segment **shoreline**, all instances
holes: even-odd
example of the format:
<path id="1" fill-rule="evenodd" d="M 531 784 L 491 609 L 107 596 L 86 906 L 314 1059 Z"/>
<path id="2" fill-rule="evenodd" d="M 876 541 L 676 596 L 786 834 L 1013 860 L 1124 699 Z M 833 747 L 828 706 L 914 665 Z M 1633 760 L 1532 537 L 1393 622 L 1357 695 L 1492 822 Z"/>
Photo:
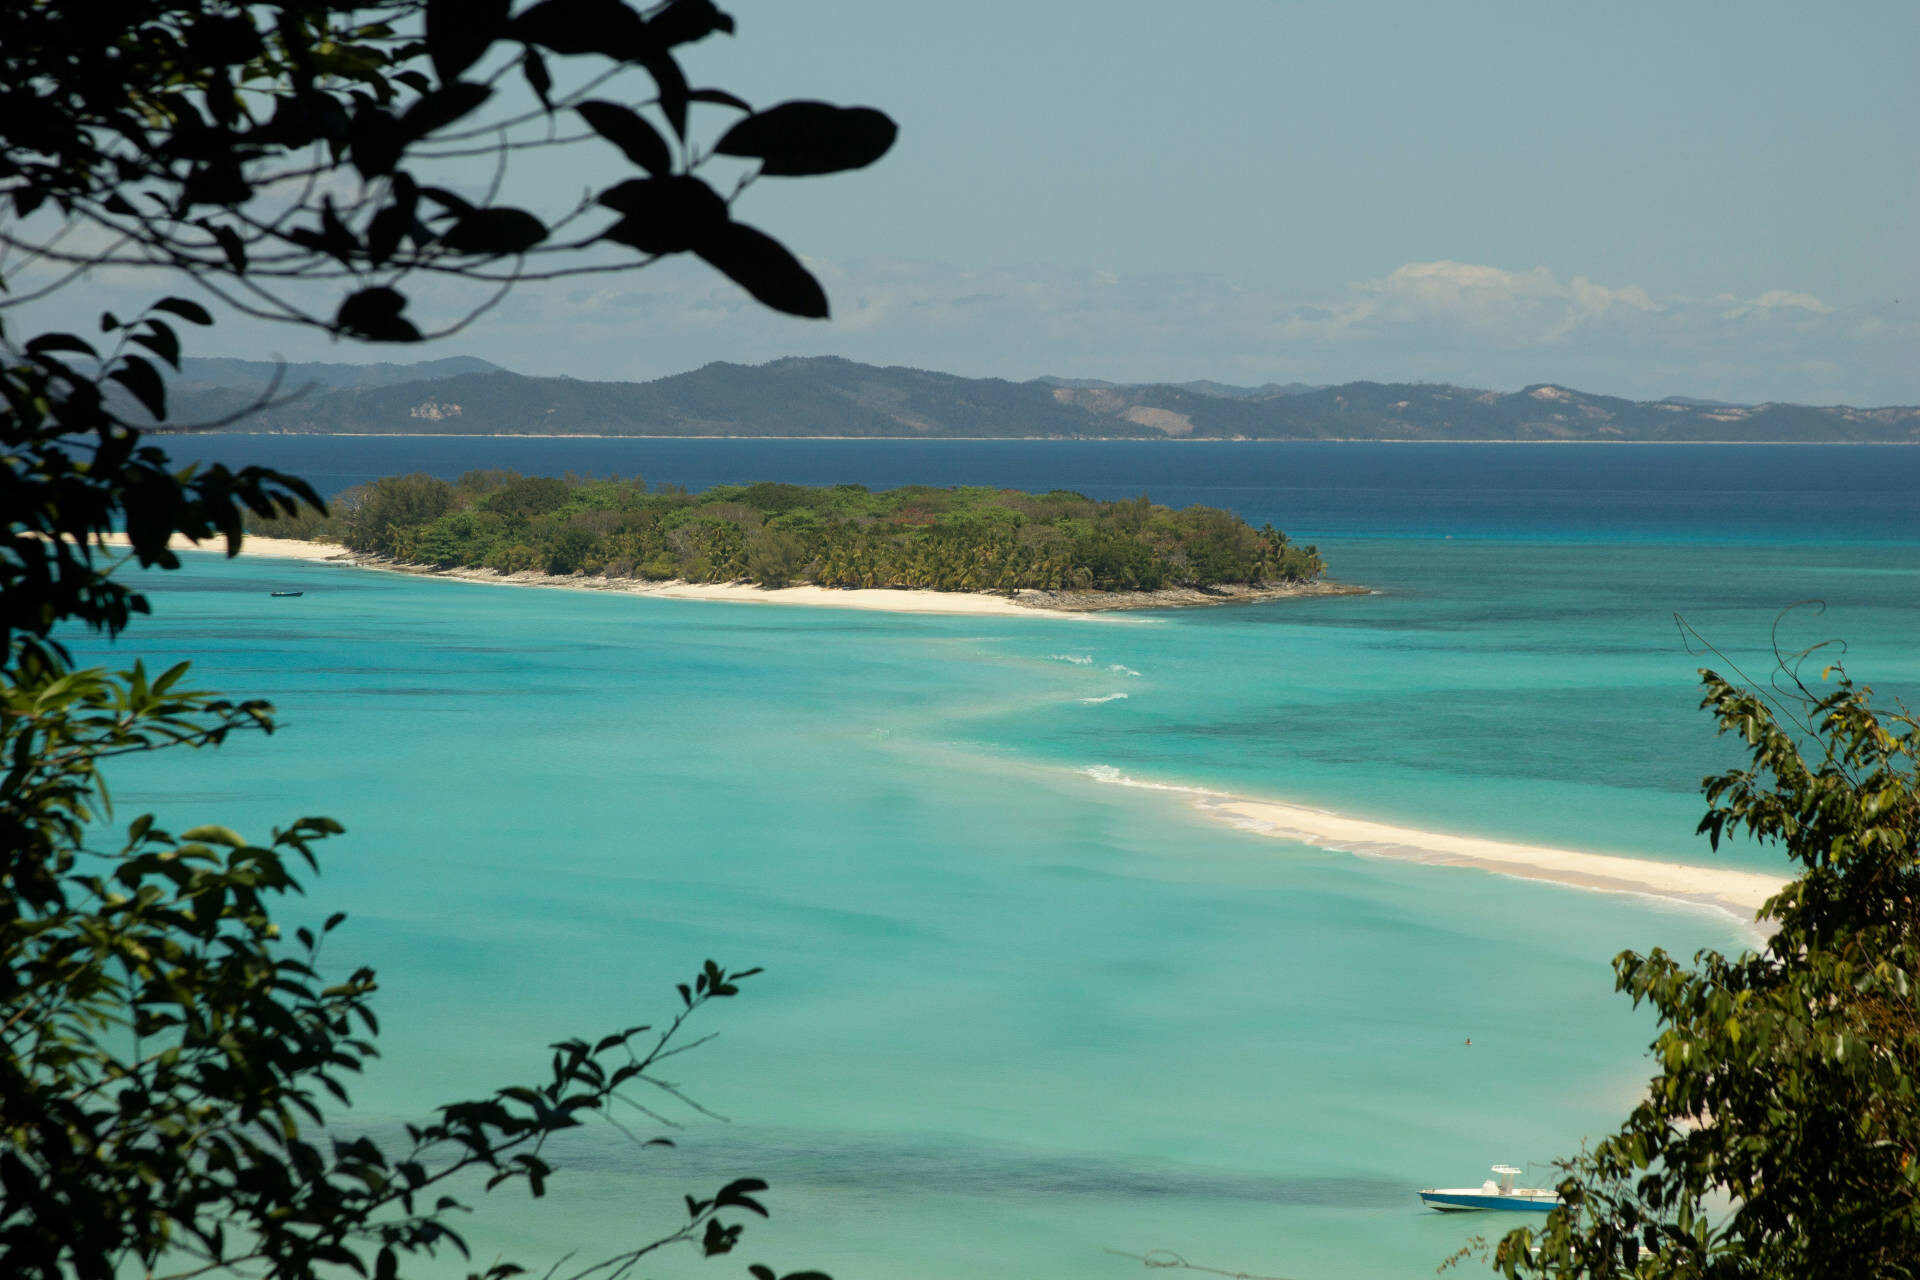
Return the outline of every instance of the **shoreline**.
<path id="1" fill-rule="evenodd" d="M 1104 765 L 1079 771 L 1100 784 L 1178 793 L 1198 814 L 1257 835 L 1355 855 L 1431 865 L 1469 867 L 1495 874 L 1595 892 L 1629 893 L 1721 911 L 1752 927 L 1757 910 L 1788 882 L 1787 877 L 1733 868 L 1710 867 L 1616 854 L 1602 854 L 1396 826 L 1301 805 L 1186 786 L 1138 781 Z"/>
<path id="2" fill-rule="evenodd" d="M 494 585 L 604 592 L 645 597 L 939 615 L 1085 617 L 1135 611 L 1248 604 L 1284 599 L 1373 594 L 1369 588 L 1322 581 L 1259 587 L 1233 586 L 1210 591 L 1188 588 L 1149 592 L 1052 592 L 1026 588 L 1012 595 L 897 588 L 831 588 L 808 584 L 773 589 L 742 582 L 710 583 L 542 574 L 528 571 L 505 575 L 489 569 L 458 568 L 442 569 L 355 554 L 337 544 L 249 535 L 244 540 L 240 554 Z M 176 533 L 169 549 L 224 554 L 224 542 L 217 538 L 199 545 Z M 125 534 L 111 534 L 97 544 L 121 549 L 129 545 Z"/>
<path id="3" fill-rule="evenodd" d="M 1104 765 L 1079 770 L 1097 783 L 1170 793 L 1182 797 L 1197 814 L 1253 834 L 1366 857 L 1470 868 L 1589 891 L 1636 894 L 1728 913 L 1751 927 L 1756 910 L 1786 883 L 1786 878 L 1764 873 L 1549 847 L 1403 827 L 1291 803 L 1174 784 L 1138 781 Z M 250 536 L 243 543 L 243 555 L 506 586 L 531 586 L 666 598 L 945 615 L 1098 618 L 1109 620 L 1124 609 L 1180 606 L 1032 603 L 986 594 L 897 589 L 846 590 L 809 586 L 769 589 L 743 584 L 709 584 L 498 573 L 488 570 L 438 570 L 357 556 L 334 544 Z M 1257 599 L 1370 593 L 1367 588 L 1317 582 Z M 220 554 L 223 542 L 196 544 L 176 534 L 170 549 Z M 124 533 L 100 540 L 107 548 L 128 546 Z"/>

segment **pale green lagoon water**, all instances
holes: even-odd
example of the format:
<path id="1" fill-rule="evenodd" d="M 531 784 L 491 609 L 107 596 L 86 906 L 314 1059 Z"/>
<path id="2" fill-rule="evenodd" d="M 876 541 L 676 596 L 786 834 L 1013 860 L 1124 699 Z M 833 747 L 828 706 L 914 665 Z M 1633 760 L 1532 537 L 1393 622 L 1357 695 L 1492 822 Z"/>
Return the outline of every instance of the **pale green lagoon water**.
<path id="1" fill-rule="evenodd" d="M 179 826 L 212 819 L 253 832 L 313 812 L 347 824 L 295 919 L 350 912 L 330 959 L 380 969 L 384 1060 L 356 1091 L 359 1121 L 379 1134 L 441 1102 L 540 1073 L 547 1042 L 659 1018 L 702 958 L 768 970 L 700 1024 L 721 1034 L 671 1073 L 731 1124 L 688 1117 L 675 1151 L 643 1150 L 601 1128 L 560 1149 L 567 1172 L 538 1207 L 514 1194 L 471 1223 L 479 1259 L 606 1253 L 677 1216 L 680 1196 L 746 1173 L 771 1180 L 772 1222 L 752 1222 L 738 1262 L 673 1255 L 649 1275 L 736 1275 L 750 1261 L 823 1268 L 839 1278 L 1008 1276 L 1100 1280 L 1142 1270 L 1105 1250 L 1170 1249 L 1211 1267 L 1284 1277 L 1424 1277 L 1473 1230 L 1507 1226 L 1425 1212 L 1415 1188 L 1478 1182 L 1492 1162 L 1544 1162 L 1609 1129 L 1644 1082 L 1650 1024 L 1612 993 L 1609 960 L 1622 947 L 1738 947 L 1748 935 L 1732 918 L 1692 907 L 1318 850 L 1214 824 L 1172 792 L 1108 786 L 1087 771 L 1292 800 L 1417 827 L 1675 859 L 1777 867 L 1765 850 L 1709 851 L 1692 837 L 1700 775 L 1732 759 L 1701 713 L 1673 609 L 1758 667 L 1777 606 L 1818 593 L 1831 609 L 1795 636 L 1846 635 L 1855 672 L 1889 692 L 1920 690 L 1912 633 L 1920 585 L 1920 545 L 1323 537 L 1339 573 L 1382 594 L 1127 619 L 922 617 L 678 602 L 440 582 L 324 566 L 195 558 L 161 583 L 127 650 L 195 658 L 199 682 L 279 704 L 285 729 L 220 751 L 138 763 L 118 772 L 122 817 L 150 808 Z"/>

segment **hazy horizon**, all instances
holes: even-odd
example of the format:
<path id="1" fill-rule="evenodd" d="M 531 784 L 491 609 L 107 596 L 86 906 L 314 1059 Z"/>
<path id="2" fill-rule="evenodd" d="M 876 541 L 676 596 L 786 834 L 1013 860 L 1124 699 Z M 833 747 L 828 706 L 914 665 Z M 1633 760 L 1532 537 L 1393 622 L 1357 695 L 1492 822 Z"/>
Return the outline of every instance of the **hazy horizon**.
<path id="1" fill-rule="evenodd" d="M 479 360 L 501 371 L 531 378 L 561 377 L 593 382 L 646 383 L 694 372 L 718 363 L 756 367 L 797 359 L 843 359 L 855 363 L 1010 382 L 1056 381 L 1063 383 L 1105 383 L 1117 386 L 1185 386 L 1205 382 L 1247 391 L 1290 384 L 1273 380 L 1234 383 L 1200 375 L 1134 380 L 1124 380 L 1056 370 L 1020 378 L 994 373 L 963 374 L 953 369 L 915 363 L 867 361 L 830 352 L 778 355 L 756 360 L 717 358 L 684 368 L 638 377 L 585 377 L 568 373 L 539 372 L 467 351 L 440 351 L 414 359 L 395 358 L 418 348 L 346 348 L 382 358 L 287 360 L 287 364 L 318 364 L 338 367 L 430 365 L 464 359 Z M 1435 378 L 1362 375 L 1336 382 L 1309 383 L 1303 379 L 1290 380 L 1293 384 L 1327 387 L 1358 383 L 1454 386 L 1463 389 L 1511 395 L 1537 386 L 1553 386 L 1586 394 L 1638 401 L 1685 400 L 1750 407 L 1769 403 L 1827 407 L 1874 408 L 1911 407 L 1909 403 L 1879 402 L 1817 402 L 1707 396 L 1684 390 L 1654 395 L 1643 395 L 1552 379 L 1535 379 L 1521 384 L 1497 386 L 1456 382 Z M 188 363 L 197 360 L 235 360 L 271 365 L 273 359 L 227 353 L 204 353 L 186 357 Z"/>
<path id="2" fill-rule="evenodd" d="M 796 97 L 878 105 L 899 121 L 899 143 L 878 165 L 822 180 L 755 182 L 735 213 L 788 243 L 827 287 L 835 318 L 818 322 L 771 314 L 702 263 L 684 260 L 520 289 L 458 338 L 419 349 L 344 347 L 321 334 L 238 321 L 210 339 L 245 357 L 434 358 L 452 349 L 586 379 L 644 380 L 712 362 L 821 354 L 1020 381 L 1047 374 L 1131 383 L 1212 380 L 1239 385 L 1384 379 L 1505 388 L 1546 382 L 1627 397 L 1870 405 L 1920 403 L 1920 199 L 1907 123 L 1920 115 L 1920 11 L 1889 0 L 1818 9 L 1764 0 L 1737 10 L 1642 3 L 1550 9 L 1498 1 L 1459 6 L 1218 0 L 1194 10 L 1123 0 L 909 7 L 875 0 L 737 0 L 738 33 L 688 47 L 688 75 L 766 105 Z M 501 200 L 561 214 L 612 151 L 529 152 Z M 89 333 L 101 309 L 148 296 L 159 277 L 115 270 L 35 306 L 45 322 Z M 412 281 L 416 311 L 450 318 L 474 300 L 424 278 Z M 710 141 L 729 113 L 700 108 L 693 134 Z M 446 176 L 482 196 L 491 164 Z"/>

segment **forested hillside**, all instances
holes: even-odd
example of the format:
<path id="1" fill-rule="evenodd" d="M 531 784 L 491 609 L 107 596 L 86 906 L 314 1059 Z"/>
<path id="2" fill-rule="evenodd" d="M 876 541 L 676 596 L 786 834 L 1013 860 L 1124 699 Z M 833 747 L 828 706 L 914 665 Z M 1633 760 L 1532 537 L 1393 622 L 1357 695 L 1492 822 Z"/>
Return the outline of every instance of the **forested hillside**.
<path id="1" fill-rule="evenodd" d="M 357 383 L 335 372 L 312 376 L 314 366 L 289 369 L 281 391 L 300 393 L 238 418 L 238 429 L 275 432 L 910 438 L 1148 438 L 1152 439 L 1875 442 L 1920 442 L 1920 408 L 1727 404 L 1678 398 L 1640 402 L 1541 383 L 1510 394 L 1441 384 L 1359 382 L 1319 388 L 1295 384 L 1243 388 L 1211 383 L 1129 385 L 1055 379 L 1014 382 L 817 357 L 784 359 L 757 366 L 721 363 L 639 384 L 525 376 L 472 362 L 446 361 L 402 381 L 395 366 L 384 366 Z M 182 421 L 224 421 L 258 400 L 259 369 L 228 386 L 211 383 L 207 363 L 173 392 Z"/>

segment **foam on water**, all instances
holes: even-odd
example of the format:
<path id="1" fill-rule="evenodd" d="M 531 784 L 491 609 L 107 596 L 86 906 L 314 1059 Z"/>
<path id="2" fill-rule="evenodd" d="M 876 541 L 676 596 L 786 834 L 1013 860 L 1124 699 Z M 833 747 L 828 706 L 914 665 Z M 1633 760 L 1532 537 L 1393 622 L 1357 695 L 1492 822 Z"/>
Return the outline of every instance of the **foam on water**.
<path id="1" fill-rule="evenodd" d="M 1080 773 L 1102 784 L 1136 789 L 1177 794 L 1195 798 L 1196 803 L 1202 800 L 1231 798 L 1228 793 L 1196 786 L 1139 780 L 1126 774 L 1114 766 L 1102 764 L 1081 767 Z"/>

